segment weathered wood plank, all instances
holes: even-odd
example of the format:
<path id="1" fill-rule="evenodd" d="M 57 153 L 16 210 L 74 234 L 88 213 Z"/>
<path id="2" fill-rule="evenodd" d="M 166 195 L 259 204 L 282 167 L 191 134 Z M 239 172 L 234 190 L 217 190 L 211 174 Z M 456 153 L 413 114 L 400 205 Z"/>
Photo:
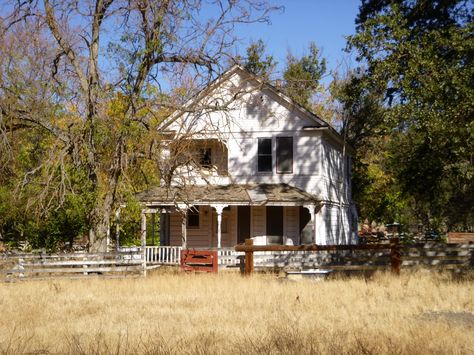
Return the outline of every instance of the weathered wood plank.
<path id="1" fill-rule="evenodd" d="M 469 244 L 465 243 L 461 244 L 448 243 L 438 242 L 436 243 L 421 243 L 409 244 L 401 245 L 401 249 L 403 250 L 410 249 L 417 249 L 421 250 L 425 249 L 436 250 L 451 250 L 470 249 L 474 249 L 474 244 Z"/>
<path id="2" fill-rule="evenodd" d="M 449 260 L 429 259 L 421 259 L 417 260 L 403 260 L 402 263 L 404 266 L 415 265 L 427 265 L 425 266 L 432 265 L 447 265 L 451 264 L 452 265 L 465 265 L 468 263 L 464 260 Z"/>
<path id="3" fill-rule="evenodd" d="M 449 251 L 445 252 L 441 251 L 414 251 L 402 253 L 402 257 L 406 258 L 409 257 L 417 257 L 415 256 L 424 257 L 435 257 L 433 258 L 440 257 L 468 257 L 472 254 L 469 250 L 465 250 L 463 251 L 457 251 L 459 252 L 453 251 Z"/>
<path id="4" fill-rule="evenodd" d="M 360 245 L 299 245 L 295 246 L 277 245 L 244 245 L 240 244 L 235 246 L 235 250 L 239 252 L 248 252 L 271 251 L 331 251 L 354 250 L 389 250 L 392 246 L 389 244 L 382 244 Z"/>
<path id="5" fill-rule="evenodd" d="M 75 280 L 92 279 L 111 279 L 134 278 L 140 278 L 144 276 L 140 273 L 127 273 L 125 274 L 115 274 L 97 275 L 99 274 L 81 275 L 71 274 L 55 275 L 55 279 Z M 37 275 L 29 275 L 31 276 L 20 278 L 16 277 L 4 278 L 3 281 L 9 283 L 35 281 L 40 281 L 51 280 L 51 276 Z"/>
<path id="6" fill-rule="evenodd" d="M 465 264 L 447 264 L 431 265 L 415 264 L 403 265 L 402 263 L 402 269 L 407 269 L 416 270 L 429 268 L 427 269 L 432 270 L 457 270 L 464 269 L 466 268 Z"/>
<path id="7" fill-rule="evenodd" d="M 57 254 L 30 254 L 26 253 L 18 254 L 3 254 L 0 259 L 16 259 L 20 258 L 25 259 L 80 259 L 85 258 L 92 259 L 96 258 L 105 259 L 117 259 L 129 256 L 139 256 L 143 255 L 139 252 L 132 252 L 134 253 L 126 252 L 115 252 L 111 253 L 97 253 L 89 254 L 85 253 Z"/>
<path id="8" fill-rule="evenodd" d="M 4 273 L 22 273 L 26 274 L 33 273 L 55 273 L 85 273 L 83 272 L 92 273 L 117 272 L 136 271 L 142 270 L 142 265 L 133 265 L 131 266 L 103 267 L 97 267 L 89 268 L 85 269 L 81 267 L 65 268 L 36 268 L 14 269 L 4 271 Z"/>
<path id="9" fill-rule="evenodd" d="M 470 256 L 448 256 L 444 255 L 436 256 L 410 255 L 412 256 L 403 256 L 402 260 L 407 261 L 423 261 L 421 260 L 430 261 L 434 260 L 445 261 L 462 261 L 466 262 L 470 260 Z"/>
<path id="10" fill-rule="evenodd" d="M 53 261 L 35 262 L 37 261 L 31 262 L 26 261 L 22 264 L 26 267 L 59 266 L 72 266 L 95 265 L 141 265 L 142 261 L 139 259 L 129 259 L 125 260 L 92 260 L 72 261 L 68 260 L 64 261 Z"/>

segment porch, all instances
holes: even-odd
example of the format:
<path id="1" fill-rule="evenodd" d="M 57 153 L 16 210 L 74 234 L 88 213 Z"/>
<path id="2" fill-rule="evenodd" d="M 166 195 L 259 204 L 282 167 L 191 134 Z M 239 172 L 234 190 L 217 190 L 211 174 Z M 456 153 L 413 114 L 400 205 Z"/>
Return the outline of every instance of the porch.
<path id="1" fill-rule="evenodd" d="M 144 246 L 148 216 L 159 215 L 160 225 L 160 245 L 188 248 L 229 248 L 241 243 L 248 238 L 261 238 L 260 244 L 287 244 L 291 245 L 324 243 L 320 235 L 316 233 L 320 206 L 315 197 L 299 189 L 286 184 L 234 185 L 209 185 L 165 188 L 157 187 L 138 194 L 138 198 L 144 207 L 142 211 L 142 234 Z"/>

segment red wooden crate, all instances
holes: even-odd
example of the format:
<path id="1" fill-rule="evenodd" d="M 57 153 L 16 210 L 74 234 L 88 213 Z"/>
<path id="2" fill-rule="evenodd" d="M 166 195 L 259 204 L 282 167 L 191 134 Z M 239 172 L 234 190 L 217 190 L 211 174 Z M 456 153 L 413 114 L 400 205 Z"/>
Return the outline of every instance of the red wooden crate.
<path id="1" fill-rule="evenodd" d="M 218 256 L 217 251 L 207 250 L 182 249 L 181 252 L 181 268 L 186 271 L 197 271 L 217 273 L 218 271 Z"/>

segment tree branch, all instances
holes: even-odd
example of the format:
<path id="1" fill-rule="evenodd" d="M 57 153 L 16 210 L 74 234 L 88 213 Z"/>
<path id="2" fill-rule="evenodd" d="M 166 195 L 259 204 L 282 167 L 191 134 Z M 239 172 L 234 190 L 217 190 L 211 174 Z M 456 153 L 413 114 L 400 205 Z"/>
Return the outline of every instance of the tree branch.
<path id="1" fill-rule="evenodd" d="M 74 51 L 61 34 L 55 17 L 54 12 L 48 0 L 44 0 L 44 4 L 46 16 L 46 21 L 48 26 L 57 42 L 69 59 L 75 70 L 75 72 L 79 79 L 82 90 L 86 93 L 88 92 L 88 84 L 87 79 L 82 70 L 76 55 Z"/>

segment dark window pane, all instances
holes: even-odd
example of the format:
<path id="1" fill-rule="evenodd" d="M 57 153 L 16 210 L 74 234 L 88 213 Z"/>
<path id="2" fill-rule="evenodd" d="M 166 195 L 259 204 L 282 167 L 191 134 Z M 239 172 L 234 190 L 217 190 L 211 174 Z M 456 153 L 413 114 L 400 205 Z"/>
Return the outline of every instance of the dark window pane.
<path id="1" fill-rule="evenodd" d="M 272 170 L 272 163 L 271 156 L 259 156 L 258 159 L 258 171 L 261 172 L 271 172 Z"/>
<path id="2" fill-rule="evenodd" d="M 283 206 L 266 206 L 266 232 L 267 236 L 283 236 Z"/>
<path id="3" fill-rule="evenodd" d="M 277 172 L 282 173 L 293 173 L 293 137 L 276 137 L 276 154 Z"/>
<path id="4" fill-rule="evenodd" d="M 272 153 L 271 138 L 259 138 L 258 141 L 258 171 L 261 172 L 271 172 L 272 170 Z"/>
<path id="5" fill-rule="evenodd" d="M 271 149 L 271 138 L 261 138 L 259 139 L 258 140 L 258 150 L 259 154 L 270 154 L 270 156 L 272 152 Z"/>
<path id="6" fill-rule="evenodd" d="M 199 228 L 199 206 L 198 206 L 188 209 L 187 214 L 187 226 L 191 228 Z"/>
<path id="7" fill-rule="evenodd" d="M 205 149 L 201 149 L 200 156 L 200 163 L 202 167 L 209 168 L 212 166 L 212 152 L 211 148 L 207 148 Z"/>

